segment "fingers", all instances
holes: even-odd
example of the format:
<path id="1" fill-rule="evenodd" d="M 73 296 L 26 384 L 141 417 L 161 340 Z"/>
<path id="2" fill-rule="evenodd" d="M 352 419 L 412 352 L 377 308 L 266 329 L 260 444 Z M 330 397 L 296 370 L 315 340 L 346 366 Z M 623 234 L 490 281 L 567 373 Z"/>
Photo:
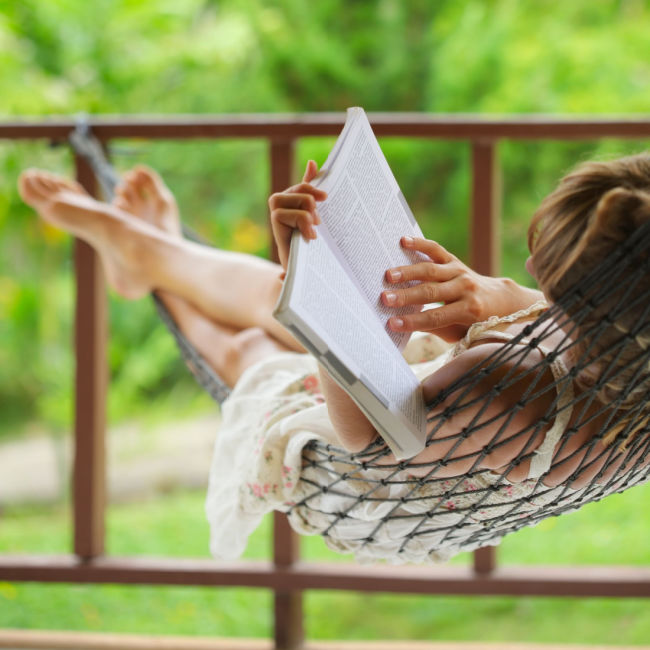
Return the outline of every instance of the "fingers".
<path id="1" fill-rule="evenodd" d="M 309 160 L 308 162 L 302 179 L 304 183 L 309 183 L 315 178 L 318 173 L 318 166 L 314 160 Z"/>
<path id="2" fill-rule="evenodd" d="M 460 270 L 455 264 L 439 264 L 431 262 L 422 262 L 411 265 L 396 267 L 386 271 L 386 281 L 393 283 L 400 283 L 412 281 L 429 282 L 445 282 L 458 275 Z"/>
<path id="3" fill-rule="evenodd" d="M 325 200 L 327 193 L 311 185 L 310 181 L 314 179 L 318 173 L 318 168 L 315 162 L 311 160 L 307 163 L 302 182 L 289 188 L 282 192 L 274 193 L 268 200 L 273 234 L 278 247 L 278 252 L 282 265 L 286 268 L 293 228 L 298 228 L 303 236 L 307 239 L 315 239 L 317 235 L 314 226 L 320 224 L 321 220 L 317 210 L 317 202 Z"/>
<path id="4" fill-rule="evenodd" d="M 383 304 L 389 307 L 400 307 L 408 305 L 424 305 L 436 302 L 445 302 L 445 303 L 457 301 L 465 295 L 466 282 L 462 276 L 457 276 L 448 281 L 428 282 L 423 282 L 410 287 L 398 289 L 392 289 L 382 292 L 381 297 Z"/>
<path id="5" fill-rule="evenodd" d="M 290 187 L 282 192 L 272 195 L 272 197 L 279 196 L 286 196 L 294 194 L 310 194 L 317 201 L 323 201 L 327 196 L 327 192 L 315 187 L 307 182 L 301 182 L 301 183 Z"/>
<path id="6" fill-rule="evenodd" d="M 313 194 L 304 191 L 300 192 L 285 193 L 285 192 L 273 194 L 269 199 L 269 206 L 271 210 L 284 209 L 296 209 L 311 213 L 316 217 L 316 200 Z"/>
<path id="7" fill-rule="evenodd" d="M 419 238 L 410 237 L 406 236 L 401 238 L 401 244 L 403 248 L 418 251 L 423 253 L 430 257 L 432 261 L 442 264 L 455 260 L 456 258 L 443 247 L 435 241 Z"/>
<path id="8" fill-rule="evenodd" d="M 272 225 L 276 224 L 288 229 L 298 228 L 306 239 L 316 239 L 316 232 L 313 226 L 313 220 L 310 214 L 303 210 L 295 209 L 283 208 L 274 210 L 273 214 Z"/>
<path id="9" fill-rule="evenodd" d="M 316 234 L 312 226 L 317 225 L 322 221 L 317 211 L 317 201 L 326 197 L 326 193 L 306 183 L 302 183 L 283 192 L 274 194 L 270 197 L 268 202 L 271 213 L 272 224 L 276 222 L 289 227 L 298 227 L 307 238 L 314 238 Z"/>
<path id="10" fill-rule="evenodd" d="M 414 314 L 404 315 L 397 317 L 391 317 L 388 322 L 389 328 L 396 332 L 419 331 L 432 331 L 458 324 L 466 324 L 467 315 L 465 306 L 459 302 L 453 302 L 442 306 L 430 309 Z"/>

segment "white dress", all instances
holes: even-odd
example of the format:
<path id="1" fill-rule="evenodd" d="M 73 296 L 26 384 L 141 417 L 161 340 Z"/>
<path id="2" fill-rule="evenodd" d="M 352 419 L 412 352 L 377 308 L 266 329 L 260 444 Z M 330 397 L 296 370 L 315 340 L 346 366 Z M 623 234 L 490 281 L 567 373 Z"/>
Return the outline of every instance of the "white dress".
<path id="1" fill-rule="evenodd" d="M 532 459 L 528 479 L 512 484 L 498 473 L 482 470 L 467 476 L 429 481 L 415 489 L 413 477 L 403 470 L 404 480 L 396 480 L 395 471 L 382 468 L 352 470 L 334 454 L 330 460 L 306 445 L 314 439 L 339 446 L 320 389 L 317 364 L 313 356 L 284 352 L 247 369 L 222 407 L 222 423 L 216 441 L 205 508 L 211 531 L 211 553 L 218 558 L 236 558 L 244 551 L 248 537 L 266 513 L 275 510 L 287 511 L 291 525 L 300 534 L 323 534 L 328 546 L 340 552 L 353 553 L 358 561 L 421 562 L 441 562 L 460 552 L 497 544 L 508 531 L 536 523 L 546 516 L 543 507 L 562 501 L 563 508 L 575 509 L 589 498 L 589 488 L 575 490 L 562 486 L 547 489 L 538 479 L 550 467 L 556 445 L 570 420 L 571 408 L 559 409 L 573 398 L 567 390 L 559 397 L 558 414 Z M 441 354 L 440 339 L 430 335 L 413 336 L 403 354 L 421 380 L 479 339 L 510 338 L 508 333 L 493 330 L 495 326 L 538 314 L 543 305 L 539 304 L 505 318 L 494 318 L 471 327 L 464 340 Z M 324 491 L 314 486 L 331 485 L 333 475 L 349 472 L 349 480 L 337 482 L 335 488 Z M 550 366 L 557 380 L 567 373 L 559 358 Z M 631 485 L 629 476 L 608 490 Z M 377 484 L 386 475 L 392 478 L 385 485 Z M 311 467 L 311 457 L 319 461 Z"/>

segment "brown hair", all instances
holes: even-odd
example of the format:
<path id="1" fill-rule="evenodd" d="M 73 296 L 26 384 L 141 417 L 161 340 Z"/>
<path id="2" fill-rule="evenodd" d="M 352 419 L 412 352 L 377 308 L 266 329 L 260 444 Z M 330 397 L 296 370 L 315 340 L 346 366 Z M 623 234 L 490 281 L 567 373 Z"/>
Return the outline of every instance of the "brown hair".
<path id="1" fill-rule="evenodd" d="M 641 154 L 607 162 L 591 162 L 582 164 L 562 179 L 556 189 L 544 199 L 533 217 L 528 234 L 528 241 L 539 286 L 550 301 L 557 302 L 578 281 L 589 273 L 601 262 L 611 256 L 631 234 L 650 219 L 650 154 Z M 576 322 L 576 342 L 574 355 L 587 354 L 596 361 L 587 365 L 576 377 L 576 385 L 586 390 L 600 380 L 604 368 L 612 363 L 620 370 L 611 372 L 597 395 L 600 401 L 607 404 L 616 400 L 626 391 L 635 372 L 634 363 L 650 344 L 650 325 L 634 337 L 629 337 L 630 330 L 638 327 L 639 309 L 631 310 L 617 317 L 596 339 L 583 336 L 597 326 L 613 307 L 618 296 L 603 298 L 584 318 Z M 620 403 L 621 408 L 628 409 L 637 405 L 650 389 L 650 377 L 644 368 L 645 380 Z M 634 287 L 635 296 L 650 290 L 650 274 L 645 274 Z M 611 441 L 624 426 L 620 425 L 608 433 L 604 440 Z M 638 425 L 632 427 L 632 434 L 648 419 L 642 416 Z M 627 339 L 622 352 L 616 346 L 626 335 Z"/>

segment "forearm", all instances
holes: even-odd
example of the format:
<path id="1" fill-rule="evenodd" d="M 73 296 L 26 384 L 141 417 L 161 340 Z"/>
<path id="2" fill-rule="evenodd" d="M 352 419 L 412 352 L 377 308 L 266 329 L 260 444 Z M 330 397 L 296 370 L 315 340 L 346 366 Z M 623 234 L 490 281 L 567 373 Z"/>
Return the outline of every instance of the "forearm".
<path id="1" fill-rule="evenodd" d="M 356 452 L 365 449 L 377 435 L 376 430 L 357 405 L 347 393 L 336 383 L 325 369 L 319 365 L 321 381 L 321 387 L 326 403 L 330 419 L 341 444 L 349 451 Z"/>

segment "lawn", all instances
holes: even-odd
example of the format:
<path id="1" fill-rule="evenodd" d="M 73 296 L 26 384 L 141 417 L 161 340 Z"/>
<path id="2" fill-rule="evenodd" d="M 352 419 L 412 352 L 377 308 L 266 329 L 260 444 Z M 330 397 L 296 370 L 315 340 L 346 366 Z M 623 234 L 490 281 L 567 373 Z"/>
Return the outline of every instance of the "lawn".
<path id="1" fill-rule="evenodd" d="M 407 639 L 562 642 L 596 644 L 645 644 L 650 636 L 649 604 L 647 600 L 481 597 L 435 597 L 309 592 L 305 599 L 306 630 L 310 639 Z M 0 628 L 88 630 L 139 633 L 268 637 L 271 633 L 271 595 L 263 590 L 174 587 L 79 586 L 0 583 Z M 576 513 L 543 522 L 535 529 L 523 530 L 505 540 L 498 553 L 501 563 L 650 565 L 650 547 L 647 543 L 650 520 L 647 505 L 650 495 L 650 485 L 645 485 L 589 506 Z M 203 493 L 173 492 L 148 501 L 116 505 L 109 508 L 107 545 L 110 553 L 206 557 L 208 529 L 203 517 Z M 69 550 L 68 511 L 61 506 L 48 508 L 8 508 L 0 523 L 0 552 L 60 553 Z M 268 558 L 270 519 L 251 537 L 246 558 Z M 309 559 L 348 561 L 328 551 L 319 538 L 303 538 L 303 555 Z M 469 556 L 459 556 L 454 562 L 468 562 Z"/>

